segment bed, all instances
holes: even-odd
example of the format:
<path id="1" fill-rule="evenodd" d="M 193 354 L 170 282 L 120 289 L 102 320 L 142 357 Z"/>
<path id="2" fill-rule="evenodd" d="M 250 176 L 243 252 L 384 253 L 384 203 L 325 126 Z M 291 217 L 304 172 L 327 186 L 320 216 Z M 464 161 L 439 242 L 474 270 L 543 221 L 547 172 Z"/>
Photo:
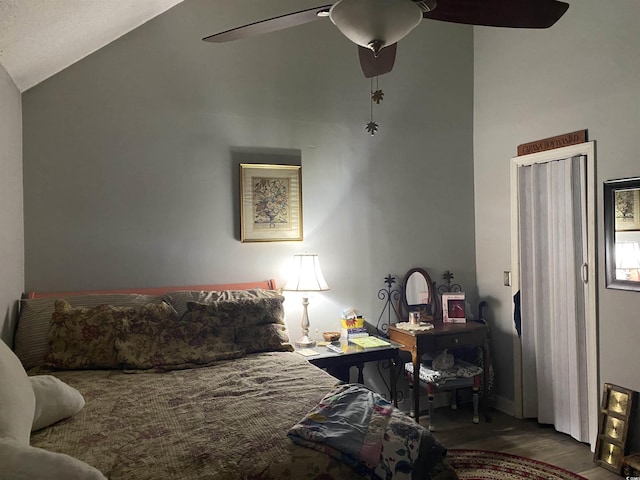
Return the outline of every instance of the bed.
<path id="1" fill-rule="evenodd" d="M 456 478 L 445 457 L 447 451 L 429 433 L 376 394 L 359 385 L 343 385 L 293 351 L 284 322 L 283 297 L 278 294 L 273 280 L 248 283 L 91 292 L 30 293 L 22 301 L 13 349 L 31 379 L 50 377 L 80 394 L 84 405 L 71 415 L 30 433 L 30 447 L 63 454 L 90 466 L 111 480 L 177 479 L 300 479 L 423 478 L 445 479 Z M 330 443 L 337 425 L 348 425 L 337 443 Z"/>

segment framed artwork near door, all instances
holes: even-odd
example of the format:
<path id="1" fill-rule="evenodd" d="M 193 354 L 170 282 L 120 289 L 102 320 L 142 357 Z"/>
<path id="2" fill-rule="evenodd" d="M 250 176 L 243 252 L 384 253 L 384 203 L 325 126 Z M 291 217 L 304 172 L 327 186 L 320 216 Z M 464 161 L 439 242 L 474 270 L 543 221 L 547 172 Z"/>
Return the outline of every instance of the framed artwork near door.
<path id="1" fill-rule="evenodd" d="M 629 426 L 629 420 L 633 409 L 636 392 L 626 388 L 611 384 L 605 382 L 599 415 L 599 423 L 598 434 L 594 456 L 594 462 L 602 467 L 620 474 L 626 450 L 626 445 Z"/>

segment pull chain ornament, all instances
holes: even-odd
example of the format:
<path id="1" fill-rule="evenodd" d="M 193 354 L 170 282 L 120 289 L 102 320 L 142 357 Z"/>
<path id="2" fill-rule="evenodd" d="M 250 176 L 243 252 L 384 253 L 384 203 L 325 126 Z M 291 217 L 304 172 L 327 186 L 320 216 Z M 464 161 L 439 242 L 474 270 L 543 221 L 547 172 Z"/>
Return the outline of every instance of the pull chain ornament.
<path id="1" fill-rule="evenodd" d="M 366 126 L 366 131 L 370 133 L 373 137 L 378 129 L 378 124 L 374 121 L 373 116 L 373 103 L 380 104 L 384 97 L 383 90 L 379 89 L 378 82 L 378 78 L 376 75 L 376 89 L 374 92 L 373 85 L 373 77 L 371 80 L 371 85 L 370 89 L 371 95 L 370 121 Z"/>

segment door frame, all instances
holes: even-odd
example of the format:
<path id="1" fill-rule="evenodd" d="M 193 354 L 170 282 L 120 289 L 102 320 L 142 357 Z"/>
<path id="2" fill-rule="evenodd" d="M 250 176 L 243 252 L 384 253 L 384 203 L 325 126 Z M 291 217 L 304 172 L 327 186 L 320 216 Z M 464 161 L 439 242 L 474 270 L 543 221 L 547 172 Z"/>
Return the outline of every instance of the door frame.
<path id="1" fill-rule="evenodd" d="M 587 389 L 588 393 L 589 435 L 591 450 L 594 451 L 598 428 L 599 371 L 597 341 L 597 240 L 596 182 L 595 169 L 595 141 L 511 158 L 510 167 L 511 201 L 511 261 L 512 283 L 511 289 L 512 297 L 520 290 L 519 239 L 519 208 L 518 167 L 564 159 L 585 154 L 587 173 L 586 184 L 587 252 L 587 282 L 588 298 L 585 311 L 586 317 Z M 523 418 L 522 365 L 522 351 L 521 340 L 514 327 L 512 331 L 514 360 L 514 397 L 515 417 Z M 512 301 L 512 316 L 514 312 L 514 306 Z"/>

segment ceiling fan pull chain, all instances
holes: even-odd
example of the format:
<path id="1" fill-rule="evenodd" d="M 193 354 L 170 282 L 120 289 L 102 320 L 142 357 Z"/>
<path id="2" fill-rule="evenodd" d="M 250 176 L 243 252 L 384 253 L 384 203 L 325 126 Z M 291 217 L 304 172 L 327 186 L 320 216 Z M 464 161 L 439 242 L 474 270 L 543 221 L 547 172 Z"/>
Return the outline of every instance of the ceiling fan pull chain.
<path id="1" fill-rule="evenodd" d="M 373 87 L 373 76 L 370 81 L 371 85 L 370 88 L 370 122 L 366 126 L 366 131 L 370 133 L 373 137 L 378 129 L 378 124 L 374 121 L 373 116 L 373 103 L 375 100 L 378 104 L 380 102 L 374 98 L 377 92 L 378 91 L 374 92 Z M 376 83 L 378 77 L 376 75 Z"/>

